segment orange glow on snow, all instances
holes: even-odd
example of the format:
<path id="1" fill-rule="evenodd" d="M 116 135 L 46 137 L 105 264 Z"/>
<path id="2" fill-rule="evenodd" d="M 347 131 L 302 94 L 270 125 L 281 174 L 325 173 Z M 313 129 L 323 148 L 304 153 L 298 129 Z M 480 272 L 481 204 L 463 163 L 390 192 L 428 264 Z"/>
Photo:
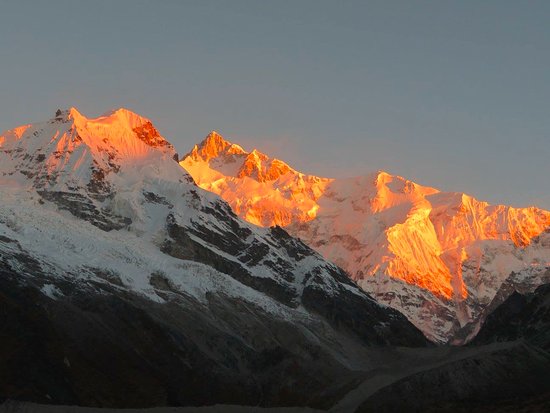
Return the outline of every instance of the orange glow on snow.
<path id="1" fill-rule="evenodd" d="M 13 151 L 23 151 L 36 154 L 36 156 L 21 160 L 17 157 L 8 157 L 4 162 L 13 162 L 13 166 L 16 170 L 19 162 L 25 161 L 25 169 L 20 172 L 27 177 L 39 179 L 35 184 L 40 185 L 49 184 L 62 174 L 61 180 L 65 183 L 69 180 L 95 173 L 105 175 L 123 168 L 134 171 L 150 165 L 152 159 L 165 158 L 172 161 L 176 154 L 173 146 L 160 135 L 149 120 L 123 108 L 105 114 L 95 118 L 87 118 L 74 107 L 66 111 L 62 111 L 53 119 L 35 124 L 21 126 L 6 132 L 0 136 L 0 145 L 5 153 Z M 12 182 L 17 182 L 17 175 L 12 178 L 3 178 Z"/>
<path id="2" fill-rule="evenodd" d="M 191 174 L 200 187 L 218 194 L 227 201 L 238 215 L 254 224 L 266 227 L 276 225 L 285 227 L 291 234 L 302 238 L 324 255 L 344 268 L 357 280 L 374 275 L 379 271 L 430 291 L 441 298 L 462 300 L 468 296 L 467 288 L 462 279 L 462 265 L 468 258 L 468 248 L 480 240 L 508 240 L 519 246 L 526 246 L 550 224 L 550 212 L 534 208 L 513 208 L 500 205 L 493 206 L 461 193 L 444 193 L 380 171 L 372 176 L 337 180 L 301 174 L 280 160 L 272 159 L 258 151 L 246 152 L 240 146 L 227 142 L 217 132 L 213 132 L 181 161 L 181 165 Z M 342 251 L 329 240 L 334 233 L 346 234 L 347 239 L 338 239 L 348 250 L 357 251 L 353 260 L 342 260 Z M 326 221 L 331 232 L 324 234 L 327 239 L 311 233 L 323 230 Z M 304 231 L 301 225 L 308 222 L 313 231 Z M 381 247 L 371 245 L 373 241 L 378 242 Z"/>

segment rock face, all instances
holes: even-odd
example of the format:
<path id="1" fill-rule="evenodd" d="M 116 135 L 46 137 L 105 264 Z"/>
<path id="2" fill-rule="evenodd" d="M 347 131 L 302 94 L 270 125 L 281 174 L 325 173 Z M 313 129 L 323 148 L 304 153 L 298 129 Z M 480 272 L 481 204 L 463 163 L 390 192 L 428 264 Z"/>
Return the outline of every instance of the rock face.
<path id="1" fill-rule="evenodd" d="M 550 284 L 539 286 L 533 293 L 521 294 L 515 291 L 498 307 L 488 316 L 479 333 L 471 343 L 477 345 L 495 342 L 521 340 L 525 340 L 550 352 Z"/>
<path id="2" fill-rule="evenodd" d="M 160 136 L 150 121 L 123 109 L 90 120 L 73 108 L 48 121 L 17 128 L 0 135 L 0 320 L 2 327 L 0 345 L 0 397 L 48 403 L 119 407 L 227 403 L 255 405 L 308 405 L 326 408 L 357 383 L 359 370 L 369 363 L 371 349 L 378 345 L 427 346 L 424 336 L 403 315 L 374 301 L 338 268 L 281 228 L 259 228 L 238 218 L 224 201 L 196 186 L 191 178 L 178 164 L 173 146 Z"/>
<path id="3" fill-rule="evenodd" d="M 367 176 L 344 179 L 328 179 L 300 173 L 283 162 L 255 151 L 249 153 L 213 132 L 179 162 L 193 177 L 199 186 L 218 194 L 229 203 L 236 214 L 250 222 L 264 226 L 279 225 L 341 267 L 366 291 L 379 301 L 402 312 L 433 341 L 459 343 L 469 340 L 476 333 L 488 310 L 503 302 L 510 290 L 533 291 L 537 286 L 550 281 L 550 212 L 534 208 L 516 208 L 500 205 L 490 205 L 465 194 L 439 191 L 381 171 Z"/>

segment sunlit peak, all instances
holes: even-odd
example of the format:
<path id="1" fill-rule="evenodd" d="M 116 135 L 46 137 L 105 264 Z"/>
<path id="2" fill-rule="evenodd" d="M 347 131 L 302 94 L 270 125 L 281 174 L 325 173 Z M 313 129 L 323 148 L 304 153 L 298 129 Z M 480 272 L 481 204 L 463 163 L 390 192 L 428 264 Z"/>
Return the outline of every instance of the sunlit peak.
<path id="1" fill-rule="evenodd" d="M 246 154 L 243 148 L 224 139 L 222 135 L 213 130 L 206 136 L 200 144 L 196 146 L 190 154 L 194 160 L 201 158 L 205 161 L 209 161 L 221 155 L 227 155 Z"/>
<path id="2" fill-rule="evenodd" d="M 269 157 L 258 150 L 257 149 L 253 149 L 250 153 L 248 157 L 248 159 L 255 160 L 259 159 L 260 160 L 267 160 L 268 158 Z"/>
<path id="3" fill-rule="evenodd" d="M 83 117 L 83 116 L 79 110 L 75 107 L 71 107 L 66 111 L 60 111 L 63 113 L 68 113 L 69 117 L 70 118 L 74 119 L 75 118 Z M 56 114 L 57 116 L 57 113 Z"/>
<path id="4" fill-rule="evenodd" d="M 180 163 L 187 169 L 201 187 L 217 193 L 229 203 L 237 214 L 255 224 L 266 226 L 278 225 L 287 227 L 292 234 L 309 239 L 328 258 L 343 266 L 356 280 L 366 279 L 381 270 L 390 276 L 418 286 L 446 299 L 465 299 L 468 293 L 461 275 L 463 263 L 476 258 L 469 258 L 468 248 L 484 240 L 511 241 L 518 246 L 526 245 L 550 224 L 550 212 L 491 205 L 462 193 L 442 192 L 435 188 L 417 184 L 400 176 L 379 170 L 365 177 L 335 180 L 301 174 L 282 161 L 272 158 L 255 149 L 249 153 L 224 139 L 214 131 Z M 333 232 L 340 236 L 336 242 L 325 242 Z M 338 243 L 351 250 L 344 257 Z M 310 228 L 304 224 L 315 219 Z"/>
<path id="5" fill-rule="evenodd" d="M 214 130 L 212 130 L 204 139 L 199 145 L 199 147 L 202 147 L 207 145 L 218 146 L 227 146 L 231 145 L 231 143 L 225 140 L 221 134 Z"/>

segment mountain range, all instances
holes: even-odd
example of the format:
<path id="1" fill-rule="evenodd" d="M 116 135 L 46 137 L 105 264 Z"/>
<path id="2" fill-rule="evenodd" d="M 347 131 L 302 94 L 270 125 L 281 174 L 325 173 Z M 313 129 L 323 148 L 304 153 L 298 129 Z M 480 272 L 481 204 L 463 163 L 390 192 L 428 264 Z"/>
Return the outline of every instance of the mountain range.
<path id="1" fill-rule="evenodd" d="M 219 404 L 258 406 L 306 406 L 336 412 L 369 411 L 402 411 L 404 406 L 419 411 L 445 406 L 482 410 L 504 401 L 509 407 L 548 405 L 550 376 L 547 329 L 547 289 L 538 286 L 548 281 L 549 212 L 488 205 L 463 195 L 443 193 L 382 172 L 344 181 L 301 174 L 284 163 L 255 151 L 249 153 L 214 132 L 182 159 L 150 120 L 123 108 L 89 119 L 73 107 L 45 121 L 24 125 L 0 134 L 0 398 L 47 404 L 107 407 L 197 406 Z M 436 346 L 434 342 L 470 342 L 462 347 Z M 513 327 L 504 322 L 510 313 L 514 315 Z"/>
<path id="2" fill-rule="evenodd" d="M 390 345 L 427 346 L 426 338 L 398 312 L 379 304 L 355 285 L 342 270 L 278 227 L 260 228 L 239 219 L 219 197 L 199 188 L 178 163 L 174 147 L 160 135 L 149 120 L 121 108 L 97 118 L 87 118 L 73 108 L 49 120 L 15 128 L 0 136 L 0 244 L 3 320 L 0 389 L 4 397 L 65 404 L 106 405 L 113 407 L 224 403 L 272 404 L 290 401 L 299 405 L 311 402 L 324 407 L 357 380 L 357 366 L 365 363 L 364 352 L 371 346 Z"/>
<path id="3" fill-rule="evenodd" d="M 444 192 L 380 171 L 362 176 L 344 179 L 325 178 L 301 173 L 280 160 L 272 158 L 256 150 L 248 152 L 238 145 L 225 140 L 218 132 L 211 132 L 200 144 L 196 145 L 180 162 L 200 187 L 218 194 L 231 205 L 234 212 L 245 220 L 264 227 L 281 226 L 345 270 L 354 281 L 378 301 L 402 312 L 433 342 L 461 344 L 474 336 L 489 309 L 499 305 L 514 289 L 527 293 L 550 280 L 550 212 L 535 207 L 521 208 L 488 204 L 464 193 Z"/>

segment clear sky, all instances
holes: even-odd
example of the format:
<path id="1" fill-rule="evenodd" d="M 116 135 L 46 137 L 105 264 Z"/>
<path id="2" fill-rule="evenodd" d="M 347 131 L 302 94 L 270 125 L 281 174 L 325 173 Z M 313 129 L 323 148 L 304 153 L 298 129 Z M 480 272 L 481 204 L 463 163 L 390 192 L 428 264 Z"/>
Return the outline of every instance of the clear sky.
<path id="1" fill-rule="evenodd" d="M 0 1 L 0 130 L 51 117 L 57 108 L 76 106 L 89 118 L 122 105 L 152 119 L 163 135 L 183 154 L 213 129 L 248 149 L 256 148 L 286 161 L 299 170 L 324 176 L 356 176 L 380 169 L 446 190 L 462 191 L 492 202 L 524 206 L 533 204 L 550 209 L 550 1 L 441 1 L 282 1 L 198 1 L 77 1 Z"/>

